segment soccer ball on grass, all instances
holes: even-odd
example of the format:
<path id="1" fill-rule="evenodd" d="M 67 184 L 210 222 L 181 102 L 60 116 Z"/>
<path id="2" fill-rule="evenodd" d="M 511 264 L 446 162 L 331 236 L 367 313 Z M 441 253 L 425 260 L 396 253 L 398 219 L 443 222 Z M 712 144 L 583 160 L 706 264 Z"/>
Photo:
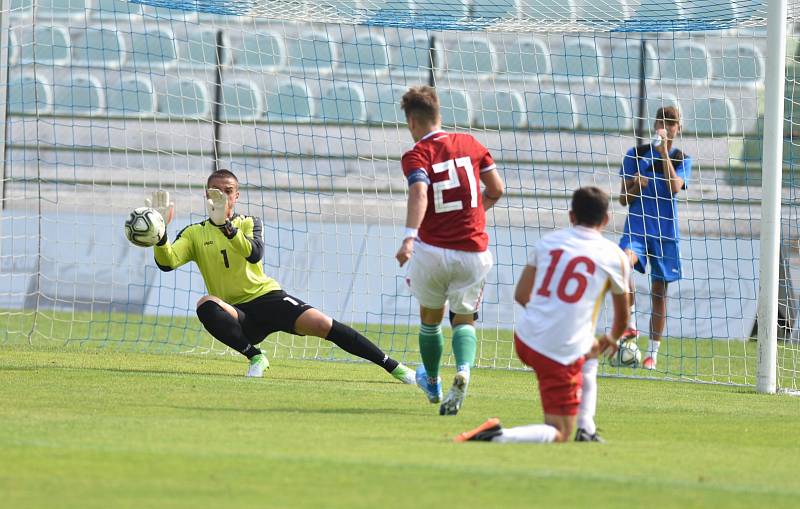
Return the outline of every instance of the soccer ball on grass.
<path id="1" fill-rule="evenodd" d="M 618 351 L 610 358 L 610 364 L 615 367 L 638 367 L 641 360 L 641 353 L 636 342 L 629 340 L 620 342 Z"/>
<path id="2" fill-rule="evenodd" d="M 146 207 L 139 207 L 132 211 L 129 218 L 125 222 L 125 234 L 128 240 L 133 244 L 140 247 L 152 247 L 163 237 L 166 227 L 165 221 L 159 212 L 152 208 Z"/>

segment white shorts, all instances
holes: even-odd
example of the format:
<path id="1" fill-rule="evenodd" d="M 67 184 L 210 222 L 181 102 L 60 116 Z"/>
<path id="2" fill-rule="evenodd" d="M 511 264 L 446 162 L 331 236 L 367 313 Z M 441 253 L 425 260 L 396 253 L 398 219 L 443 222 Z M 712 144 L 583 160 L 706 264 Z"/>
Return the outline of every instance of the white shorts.
<path id="1" fill-rule="evenodd" d="M 414 250 L 408 271 L 408 282 L 411 292 L 423 307 L 431 309 L 443 309 L 446 302 L 449 302 L 451 312 L 458 314 L 473 314 L 479 309 L 486 277 L 493 266 L 493 256 L 489 250 L 482 252 L 470 252 L 436 247 L 417 240 L 414 245 Z"/>

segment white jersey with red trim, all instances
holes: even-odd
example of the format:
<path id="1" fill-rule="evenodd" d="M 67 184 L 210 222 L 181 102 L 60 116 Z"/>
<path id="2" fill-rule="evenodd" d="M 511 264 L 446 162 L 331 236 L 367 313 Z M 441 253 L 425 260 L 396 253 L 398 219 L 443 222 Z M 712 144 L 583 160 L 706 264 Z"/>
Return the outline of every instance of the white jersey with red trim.
<path id="1" fill-rule="evenodd" d="M 542 237 L 530 255 L 527 265 L 536 268 L 535 280 L 529 302 L 516 322 L 515 331 L 520 340 L 536 351 L 564 365 L 573 363 L 591 349 L 595 336 L 596 320 L 605 295 L 609 289 L 615 294 L 627 292 L 630 273 L 630 263 L 623 251 L 613 242 L 603 237 L 599 231 L 586 227 L 577 226 L 550 233 Z"/>

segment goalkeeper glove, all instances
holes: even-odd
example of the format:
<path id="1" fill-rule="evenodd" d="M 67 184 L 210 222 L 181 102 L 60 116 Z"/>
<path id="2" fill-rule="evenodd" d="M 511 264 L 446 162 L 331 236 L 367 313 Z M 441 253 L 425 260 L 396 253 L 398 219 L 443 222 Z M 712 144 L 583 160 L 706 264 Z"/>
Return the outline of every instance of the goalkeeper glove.
<path id="1" fill-rule="evenodd" d="M 174 211 L 175 203 L 170 201 L 169 192 L 164 190 L 159 189 L 159 190 L 153 192 L 150 198 L 145 198 L 145 204 L 146 206 L 155 210 L 161 215 L 165 222 L 165 224 L 169 224 L 172 220 L 174 216 Z"/>
<path id="2" fill-rule="evenodd" d="M 227 197 L 222 191 L 213 188 L 207 190 L 207 195 L 206 206 L 208 215 L 210 220 L 214 225 L 219 227 L 224 226 L 227 221 L 226 207 L 227 203 Z"/>

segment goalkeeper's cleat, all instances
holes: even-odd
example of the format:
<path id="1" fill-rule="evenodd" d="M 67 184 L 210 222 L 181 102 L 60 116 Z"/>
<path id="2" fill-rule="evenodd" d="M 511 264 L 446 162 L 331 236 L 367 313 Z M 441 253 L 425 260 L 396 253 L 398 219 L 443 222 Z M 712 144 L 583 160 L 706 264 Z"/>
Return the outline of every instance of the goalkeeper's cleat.
<path id="1" fill-rule="evenodd" d="M 605 443 L 605 440 L 600 437 L 597 432 L 590 434 L 583 428 L 578 428 L 576 432 L 575 439 L 576 442 L 592 442 Z"/>
<path id="2" fill-rule="evenodd" d="M 415 371 L 401 363 L 390 373 L 394 378 L 402 382 L 402 383 L 412 385 L 416 383 L 415 375 Z"/>
<path id="3" fill-rule="evenodd" d="M 258 354 L 250 359 L 250 364 L 247 372 L 246 377 L 257 377 L 255 378 L 263 377 L 264 370 L 269 368 L 269 364 L 268 360 L 264 354 Z"/>
<path id="4" fill-rule="evenodd" d="M 442 399 L 442 393 L 441 378 L 439 377 L 432 381 L 430 377 L 428 377 L 424 365 L 417 366 L 415 377 L 416 383 L 424 392 L 430 403 L 439 403 Z"/>
<path id="5" fill-rule="evenodd" d="M 656 368 L 656 362 L 654 358 L 650 356 L 649 356 L 643 360 L 642 366 L 644 369 L 651 370 L 655 370 Z"/>
<path id="6" fill-rule="evenodd" d="M 469 381 L 469 371 L 460 371 L 454 376 L 453 384 L 442 402 L 440 409 L 440 415 L 456 415 L 463 404 L 466 394 Z"/>
<path id="7" fill-rule="evenodd" d="M 461 433 L 454 438 L 454 442 L 477 441 L 491 441 L 496 437 L 502 434 L 502 427 L 498 418 L 490 418 L 476 428 Z"/>
<path id="8" fill-rule="evenodd" d="M 627 341 L 634 341 L 638 340 L 639 336 L 638 331 L 634 328 L 627 328 L 623 333 L 619 340 L 620 343 Z"/>

